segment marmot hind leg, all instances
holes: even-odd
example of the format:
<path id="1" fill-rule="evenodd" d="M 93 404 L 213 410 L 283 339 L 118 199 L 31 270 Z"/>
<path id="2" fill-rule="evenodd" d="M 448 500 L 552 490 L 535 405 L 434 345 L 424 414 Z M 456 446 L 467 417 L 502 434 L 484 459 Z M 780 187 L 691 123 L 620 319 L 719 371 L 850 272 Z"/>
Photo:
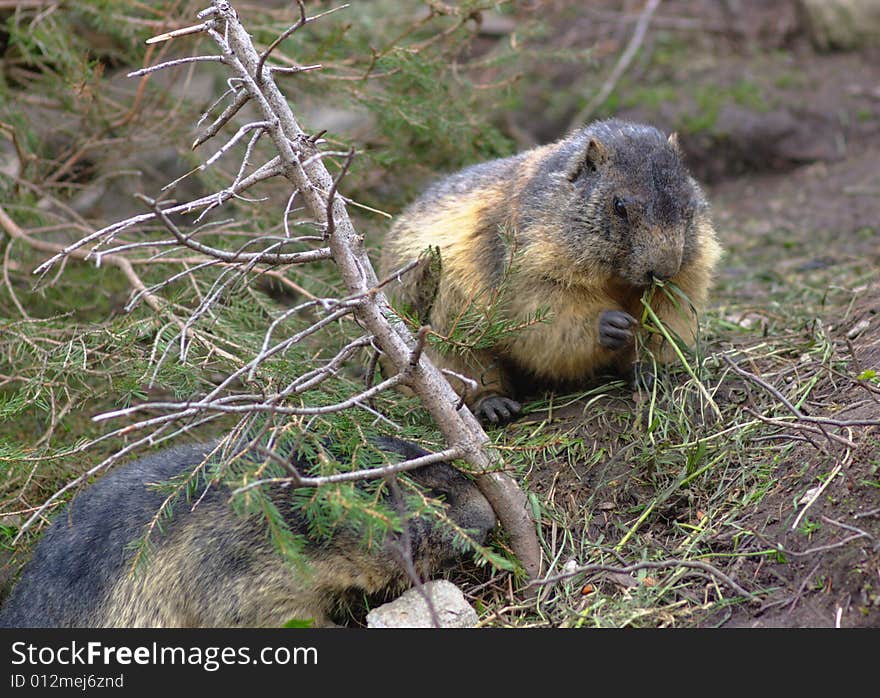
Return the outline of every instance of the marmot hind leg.
<path id="1" fill-rule="evenodd" d="M 517 418 L 522 408 L 521 404 L 512 397 L 513 392 L 510 378 L 498 359 L 489 352 L 485 351 L 476 352 L 469 351 L 467 358 L 453 353 L 440 355 L 436 352 L 432 352 L 431 358 L 440 369 L 447 371 L 446 377 L 473 412 L 481 421 L 493 424 L 502 424 Z M 470 380 L 465 381 L 458 375 Z"/>

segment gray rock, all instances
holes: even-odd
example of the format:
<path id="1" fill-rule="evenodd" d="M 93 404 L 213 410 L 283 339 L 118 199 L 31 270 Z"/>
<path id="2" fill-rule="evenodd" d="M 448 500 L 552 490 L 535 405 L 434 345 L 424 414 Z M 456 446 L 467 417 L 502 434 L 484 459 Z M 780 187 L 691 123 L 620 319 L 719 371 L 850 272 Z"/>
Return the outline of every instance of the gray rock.
<path id="1" fill-rule="evenodd" d="M 811 40 L 818 50 L 850 50 L 880 45 L 880 3 L 875 0 L 800 0 Z"/>
<path id="2" fill-rule="evenodd" d="M 367 628 L 427 628 L 436 627 L 422 593 L 429 595 L 441 628 L 463 628 L 474 627 L 478 619 L 475 610 L 469 605 L 460 589 L 447 580 L 436 580 L 424 584 L 421 590 L 414 588 L 409 590 L 395 600 L 370 611 L 367 616 Z"/>

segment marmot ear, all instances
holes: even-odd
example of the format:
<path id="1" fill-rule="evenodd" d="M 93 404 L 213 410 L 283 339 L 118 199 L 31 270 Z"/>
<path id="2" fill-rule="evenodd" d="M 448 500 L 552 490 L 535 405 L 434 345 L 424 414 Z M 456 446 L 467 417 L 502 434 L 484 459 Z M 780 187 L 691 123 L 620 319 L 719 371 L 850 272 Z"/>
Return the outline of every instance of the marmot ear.
<path id="1" fill-rule="evenodd" d="M 667 140 L 669 144 L 675 152 L 679 155 L 683 154 L 681 148 L 679 141 L 679 137 L 677 132 L 674 132 L 669 135 Z"/>
<path id="2" fill-rule="evenodd" d="M 578 153 L 570 160 L 566 174 L 569 181 L 575 181 L 584 171 L 591 172 L 595 172 L 605 163 L 608 158 L 608 152 L 605 146 L 595 138 L 591 138 L 588 143 L 586 149 Z"/>

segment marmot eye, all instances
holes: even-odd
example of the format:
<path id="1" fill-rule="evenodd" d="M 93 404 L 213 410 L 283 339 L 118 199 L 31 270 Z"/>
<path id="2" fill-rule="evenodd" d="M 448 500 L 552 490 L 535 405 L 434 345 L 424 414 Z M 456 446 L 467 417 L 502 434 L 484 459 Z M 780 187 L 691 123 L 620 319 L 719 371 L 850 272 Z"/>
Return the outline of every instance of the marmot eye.
<path id="1" fill-rule="evenodd" d="M 613 200 L 613 207 L 616 214 L 623 218 L 627 218 L 627 212 L 626 207 L 623 201 L 620 197 L 615 196 Z"/>

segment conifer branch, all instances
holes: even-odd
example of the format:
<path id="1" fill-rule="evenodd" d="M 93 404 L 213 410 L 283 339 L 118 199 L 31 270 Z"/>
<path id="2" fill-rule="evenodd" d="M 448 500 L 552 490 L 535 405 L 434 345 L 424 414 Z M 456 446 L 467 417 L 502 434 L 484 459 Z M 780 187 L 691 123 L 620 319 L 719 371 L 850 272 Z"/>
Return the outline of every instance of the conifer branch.
<path id="1" fill-rule="evenodd" d="M 429 329 L 423 328 L 416 339 L 390 307 L 366 251 L 363 238 L 355 229 L 345 207 L 350 200 L 337 192 L 356 154 L 349 150 L 335 178 L 326 168 L 319 136 L 310 136 L 301 128 L 274 80 L 275 71 L 265 65 L 275 46 L 320 14 L 307 18 L 300 2 L 300 19 L 263 52 L 259 54 L 229 1 L 213 0 L 211 6 L 197 15 L 203 23 L 155 38 L 159 41 L 195 33 L 206 34 L 218 47 L 219 55 L 169 61 L 132 73 L 141 76 L 182 62 L 219 61 L 229 70 L 233 101 L 192 145 L 196 147 L 221 131 L 246 102 L 256 112 L 255 120 L 242 127 L 197 170 L 206 170 L 254 130 L 233 183 L 227 188 L 183 204 L 160 205 L 157 200 L 146 200 L 152 212 L 126 219 L 88 235 L 61 250 L 34 272 L 42 275 L 70 255 L 99 262 L 110 260 L 107 250 L 125 247 L 128 255 L 155 243 L 154 239 L 139 244 L 116 240 L 122 232 L 148 222 L 159 222 L 171 236 L 170 243 L 196 251 L 210 262 L 228 264 L 181 328 L 181 359 L 185 358 L 184 338 L 210 311 L 222 294 L 231 292 L 233 281 L 259 264 L 269 266 L 307 263 L 332 258 L 347 290 L 344 299 L 315 299 L 299 307 L 323 310 L 323 315 L 307 328 L 273 344 L 271 338 L 281 319 L 269 326 L 258 354 L 237 368 L 204 396 L 186 401 L 154 401 L 98 415 L 96 421 L 127 417 L 148 410 L 164 411 L 111 432 L 118 435 L 152 429 L 151 433 L 134 441 L 55 494 L 20 527 L 19 536 L 62 494 L 140 445 L 151 443 L 174 428 L 185 429 L 188 422 L 221 414 L 244 414 L 243 419 L 262 413 L 284 417 L 313 417 L 354 408 L 369 410 L 384 421 L 388 419 L 365 403 L 379 394 L 405 383 L 420 399 L 443 433 L 448 448 L 428 458 L 444 460 L 459 455 L 471 465 L 479 488 L 490 502 L 530 580 L 537 577 L 541 567 L 541 551 L 524 494 L 513 478 L 503 472 L 503 460 L 480 425 L 438 369 L 422 351 Z M 284 209 L 284 238 L 260 234 L 232 252 L 195 240 L 195 233 L 186 234 L 172 217 L 199 212 L 195 225 L 209 212 L 262 181 L 280 175 L 288 181 L 326 246 L 300 252 L 283 252 L 284 247 L 295 241 L 317 241 L 313 238 L 291 238 L 286 220 L 294 199 L 292 194 Z M 229 391 L 239 381 L 248 382 L 269 358 L 281 355 L 302 340 L 334 322 L 353 318 L 366 333 L 338 351 L 330 361 L 288 381 L 283 388 Z M 382 382 L 326 404 L 306 404 L 306 393 L 333 375 L 354 350 L 369 345 L 379 348 L 394 369 Z M 248 176 L 243 176 L 258 136 L 271 142 L 278 154 Z M 376 476 L 370 470 L 343 474 L 346 479 Z M 167 280 L 148 288 L 144 284 L 140 290 L 149 295 L 171 282 Z M 282 313 L 284 320 L 296 313 Z"/>

